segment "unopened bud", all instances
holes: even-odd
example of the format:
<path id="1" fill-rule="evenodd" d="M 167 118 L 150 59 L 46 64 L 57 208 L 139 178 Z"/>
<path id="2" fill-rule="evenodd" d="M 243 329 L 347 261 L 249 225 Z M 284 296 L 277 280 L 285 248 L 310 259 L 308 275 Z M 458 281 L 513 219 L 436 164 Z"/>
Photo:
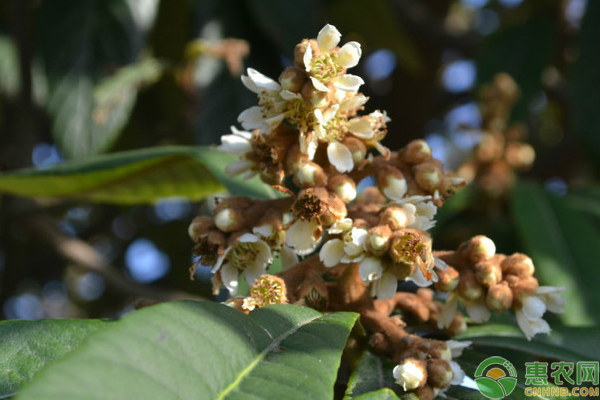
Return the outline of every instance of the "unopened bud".
<path id="1" fill-rule="evenodd" d="M 482 235 L 478 235 L 463 243 L 459 247 L 458 251 L 461 256 L 474 263 L 476 263 L 490 259 L 495 254 L 496 248 L 494 242 L 490 239 Z"/>
<path id="2" fill-rule="evenodd" d="M 424 362 L 413 358 L 407 358 L 393 369 L 393 375 L 396 383 L 402 386 L 405 391 L 413 390 L 421 386 L 424 386 L 427 381 L 427 371 Z"/>
<path id="3" fill-rule="evenodd" d="M 418 139 L 419 140 L 414 140 L 409 143 L 404 150 L 405 151 L 399 153 L 399 156 L 402 156 L 403 160 L 411 164 L 419 164 L 430 160 L 432 156 L 432 149 L 424 140 Z"/>
<path id="4" fill-rule="evenodd" d="M 451 292 L 455 290 L 458 285 L 460 280 L 460 276 L 457 270 L 450 266 L 449 265 L 446 269 L 442 270 L 437 270 L 438 280 L 435 284 L 435 288 L 439 291 L 444 292 Z"/>
<path id="5" fill-rule="evenodd" d="M 474 275 L 471 270 L 467 270 L 462 273 L 460 277 L 460 281 L 458 287 L 458 291 L 461 296 L 462 297 L 468 300 L 477 300 L 482 296 L 483 292 L 483 288 L 477 283 Z"/>
<path id="6" fill-rule="evenodd" d="M 294 65 L 299 68 L 303 69 L 305 68 L 304 61 L 304 56 L 306 51 L 306 47 L 310 45 L 310 41 L 306 40 L 305 40 L 300 43 L 297 44 L 294 49 Z"/>
<path id="7" fill-rule="evenodd" d="M 215 226 L 212 218 L 205 216 L 199 216 L 194 218 L 188 228 L 188 233 L 190 237 L 194 242 L 198 241 L 198 238 L 206 233 Z"/>
<path id="8" fill-rule="evenodd" d="M 317 90 L 313 85 L 312 81 L 308 81 L 302 86 L 301 93 L 304 100 L 309 103 L 312 107 L 319 108 L 326 106 L 328 101 L 327 92 Z"/>
<path id="9" fill-rule="evenodd" d="M 464 333 L 468 329 L 466 321 L 464 317 L 460 312 L 456 312 L 454 317 L 449 327 L 445 328 L 444 332 L 451 336 L 455 336 Z"/>
<path id="10" fill-rule="evenodd" d="M 356 191 L 356 185 L 354 181 L 349 177 L 345 175 L 339 174 L 331 176 L 328 180 L 328 189 L 333 192 L 337 194 L 345 203 L 348 203 L 355 199 L 357 194 Z"/>
<path id="11" fill-rule="evenodd" d="M 365 159 L 367 152 L 366 146 L 363 141 L 355 137 L 351 136 L 347 136 L 342 142 L 350 151 L 352 155 L 353 163 L 358 164 Z"/>
<path id="12" fill-rule="evenodd" d="M 509 256 L 502 262 L 501 266 L 503 273 L 508 274 L 515 275 L 523 277 L 532 276 L 535 270 L 534 265 L 532 261 L 529 257 L 524 254 L 520 253 L 516 253 Z"/>
<path id="13" fill-rule="evenodd" d="M 302 88 L 308 79 L 306 73 L 303 69 L 296 67 L 288 67 L 283 71 L 279 77 L 279 82 L 284 90 L 288 90 L 292 92 L 298 93 Z"/>
<path id="14" fill-rule="evenodd" d="M 379 224 L 386 224 L 393 230 L 397 230 L 405 228 L 408 224 L 408 217 L 405 211 L 398 207 L 387 207 L 380 215 Z"/>
<path id="15" fill-rule="evenodd" d="M 229 208 L 224 208 L 216 213 L 215 218 L 215 224 L 220 231 L 225 232 L 233 232 L 239 230 L 243 227 L 244 222 L 244 218 L 242 213 L 238 210 Z"/>
<path id="16" fill-rule="evenodd" d="M 436 388 L 443 388 L 448 386 L 453 378 L 454 374 L 450 365 L 448 361 L 437 359 L 432 359 L 427 361 L 428 384 Z"/>
<path id="17" fill-rule="evenodd" d="M 379 190 L 375 187 L 367 187 L 363 192 L 359 194 L 357 198 L 357 202 L 368 204 L 374 204 L 378 206 L 385 204 L 386 200 Z"/>
<path id="18" fill-rule="evenodd" d="M 296 182 L 301 188 L 320 186 L 324 186 L 327 178 L 322 168 L 316 163 L 311 162 L 305 164 L 301 166 L 295 176 L 296 178 Z"/>
<path id="19" fill-rule="evenodd" d="M 308 158 L 307 154 L 303 153 L 302 152 L 299 144 L 293 144 L 287 152 L 285 160 L 285 165 L 287 173 L 293 173 L 297 172 L 300 166 L 308 162 Z"/>
<path id="20" fill-rule="evenodd" d="M 398 200 L 402 199 L 407 192 L 408 188 L 407 183 L 402 173 L 394 167 L 390 167 L 388 168 L 382 168 L 377 171 L 376 176 L 378 186 L 385 196 L 390 199 L 398 201 Z"/>
<path id="21" fill-rule="evenodd" d="M 500 313 L 510 308 L 513 300 L 513 293 L 509 286 L 507 282 L 502 282 L 495 285 L 491 286 L 488 290 L 486 297 L 486 303 L 487 307 L 496 312 Z"/>
<path id="22" fill-rule="evenodd" d="M 329 193 L 325 201 L 325 212 L 319 217 L 323 225 L 328 226 L 332 225 L 336 222 L 341 220 L 347 216 L 347 209 L 345 203 L 341 198 L 341 197 L 334 193 Z"/>
<path id="23" fill-rule="evenodd" d="M 492 286 L 496 284 L 502 280 L 502 272 L 498 262 L 493 257 L 492 259 L 481 262 L 475 265 L 474 269 L 477 282 L 486 287 Z"/>
<path id="24" fill-rule="evenodd" d="M 440 185 L 443 175 L 441 170 L 439 166 L 432 162 L 425 162 L 415 166 L 415 179 L 418 185 L 423 189 L 428 192 L 432 193 Z"/>
<path id="25" fill-rule="evenodd" d="M 505 158 L 508 164 L 514 168 L 520 169 L 524 170 L 530 168 L 533 163 L 535 159 L 535 151 L 531 145 L 524 143 L 517 142 L 508 144 L 505 151 Z"/>
<path id="26" fill-rule="evenodd" d="M 508 283 L 513 293 L 513 308 L 520 307 L 521 302 L 524 297 L 531 296 L 535 294 L 539 286 L 537 279 L 531 276 L 525 277 L 521 277 L 514 275 L 508 275 L 504 278 Z"/>
<path id="27" fill-rule="evenodd" d="M 369 230 L 366 244 L 368 249 L 376 256 L 380 256 L 384 254 L 388 249 L 390 244 L 390 238 L 392 234 L 391 229 L 386 225 L 381 225 L 373 228 Z"/>

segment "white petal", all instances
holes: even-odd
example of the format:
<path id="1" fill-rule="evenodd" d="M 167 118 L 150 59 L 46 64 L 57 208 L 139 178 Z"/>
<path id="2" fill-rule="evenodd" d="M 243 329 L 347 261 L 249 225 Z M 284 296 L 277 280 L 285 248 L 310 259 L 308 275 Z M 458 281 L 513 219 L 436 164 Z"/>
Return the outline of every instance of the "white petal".
<path id="1" fill-rule="evenodd" d="M 316 108 L 313 113 L 316 119 L 319 124 L 323 124 L 324 123 L 324 119 L 323 114 L 321 110 L 322 109 Z"/>
<path id="2" fill-rule="evenodd" d="M 350 172 L 354 167 L 354 163 L 352 158 L 352 154 L 348 148 L 344 145 L 339 142 L 335 141 L 329 144 L 327 148 L 327 153 L 329 161 L 332 165 L 334 165 L 337 171 L 342 173 L 346 172 Z"/>
<path id="3" fill-rule="evenodd" d="M 323 263 L 326 267 L 330 268 L 335 266 L 339 264 L 341 259 L 344 255 L 344 242 L 339 239 L 331 239 L 324 244 L 321 249 L 319 253 L 319 258 Z"/>
<path id="4" fill-rule="evenodd" d="M 244 234 L 237 238 L 238 242 L 243 243 L 254 243 L 259 241 L 260 239 L 259 237 L 251 233 L 244 233 Z"/>
<path id="5" fill-rule="evenodd" d="M 235 126 L 230 126 L 230 128 L 233 134 L 244 138 L 247 140 L 251 140 L 253 137 L 252 133 L 247 131 L 238 130 Z"/>
<path id="6" fill-rule="evenodd" d="M 252 231 L 253 231 L 254 234 L 257 234 L 264 238 L 269 238 L 273 233 L 273 225 L 269 224 L 265 224 L 265 225 L 254 227 Z"/>
<path id="7" fill-rule="evenodd" d="M 448 264 L 440 258 L 434 257 L 434 267 L 440 270 L 444 270 L 448 268 Z"/>
<path id="8" fill-rule="evenodd" d="M 358 76 L 349 74 L 345 74 L 338 77 L 334 80 L 334 86 L 341 90 L 354 92 L 358 90 L 360 86 L 364 84 L 364 80 Z"/>
<path id="9" fill-rule="evenodd" d="M 317 37 L 317 41 L 319 48 L 322 52 L 328 52 L 332 50 L 336 47 L 339 42 L 341 38 L 341 34 L 334 25 L 327 24 L 319 32 Z"/>
<path id="10" fill-rule="evenodd" d="M 286 234 L 286 244 L 295 249 L 296 253 L 302 255 L 310 253 L 314 250 L 318 243 L 317 239 L 319 226 L 318 220 L 315 218 L 309 221 L 306 221 L 299 219 L 291 225 Z"/>
<path id="11" fill-rule="evenodd" d="M 245 154 L 251 151 L 252 147 L 248 140 L 242 137 L 235 135 L 222 135 L 221 140 L 222 144 L 217 147 L 218 150 L 226 152 L 231 154 L 240 156 Z"/>
<path id="12" fill-rule="evenodd" d="M 303 60 L 306 72 L 310 72 L 311 68 L 310 64 L 311 64 L 312 59 L 313 55 L 312 48 L 307 42 L 307 44 L 303 58 Z"/>
<path id="13" fill-rule="evenodd" d="M 415 203 L 416 208 L 418 214 L 426 217 L 429 219 L 433 219 L 437 212 L 437 206 L 431 201 L 422 201 L 424 202 L 419 202 Z"/>
<path id="14" fill-rule="evenodd" d="M 281 85 L 274 80 L 264 75 L 256 70 L 252 68 L 248 68 L 247 71 L 248 75 L 255 85 L 261 89 L 272 91 L 281 91 Z"/>
<path id="15" fill-rule="evenodd" d="M 396 292 L 397 288 L 398 281 L 394 273 L 390 271 L 384 271 L 380 279 L 373 282 L 371 293 L 374 297 L 375 296 L 380 299 L 389 299 L 393 298 Z"/>
<path id="16" fill-rule="evenodd" d="M 328 229 L 328 233 L 333 234 L 339 234 L 346 231 L 350 230 L 352 227 L 353 222 L 351 218 L 345 218 L 341 220 L 336 222 Z"/>
<path id="17" fill-rule="evenodd" d="M 450 382 L 450 385 L 460 385 L 464 379 L 465 377 L 465 373 L 456 361 L 450 361 L 449 363 L 453 373 L 453 378 Z"/>
<path id="18" fill-rule="evenodd" d="M 550 333 L 551 329 L 547 322 L 541 318 L 533 321 L 528 318 L 522 311 L 518 311 L 516 314 L 518 324 L 521 329 L 527 338 L 529 340 L 538 333 Z"/>
<path id="19" fill-rule="evenodd" d="M 346 68 L 351 68 L 357 65 L 359 61 L 362 54 L 361 45 L 357 42 L 353 41 L 347 43 L 343 46 L 342 46 L 337 55 L 336 61 L 342 66 Z"/>
<path id="20" fill-rule="evenodd" d="M 323 124 L 324 123 L 328 123 L 336 114 L 339 108 L 339 104 L 333 104 L 332 106 L 328 107 L 322 115 Z"/>
<path id="21" fill-rule="evenodd" d="M 397 178 L 393 176 L 387 176 L 387 185 L 381 185 L 384 186 L 382 191 L 385 196 L 390 199 L 396 201 L 401 199 L 407 192 L 408 187 L 405 178 Z"/>
<path id="22" fill-rule="evenodd" d="M 300 93 L 296 93 L 288 90 L 282 90 L 279 94 L 283 99 L 288 101 L 302 98 L 302 96 Z"/>
<path id="23" fill-rule="evenodd" d="M 452 292 L 448 297 L 444 305 L 437 324 L 439 329 L 446 328 L 450 326 L 454 318 L 457 308 L 458 304 L 458 300 L 457 296 Z"/>
<path id="24" fill-rule="evenodd" d="M 225 169 L 226 174 L 230 177 L 233 177 L 243 172 L 250 170 L 253 166 L 255 164 L 247 160 L 238 160 L 240 161 L 235 161 L 227 165 Z"/>
<path id="25" fill-rule="evenodd" d="M 445 342 L 451 352 L 452 359 L 453 358 L 457 358 L 461 356 L 464 349 L 468 348 L 472 343 L 471 341 L 464 341 L 450 340 L 445 341 Z"/>
<path id="26" fill-rule="evenodd" d="M 237 268 L 230 263 L 225 263 L 220 270 L 221 279 L 226 288 L 228 289 L 231 296 L 235 296 L 237 293 L 239 272 Z"/>
<path id="27" fill-rule="evenodd" d="M 244 129 L 251 130 L 262 128 L 264 125 L 262 108 L 259 106 L 253 106 L 241 112 L 238 117 L 238 122 L 240 122 L 244 128 Z"/>
<path id="28" fill-rule="evenodd" d="M 365 139 L 371 139 L 374 135 L 371 124 L 368 119 L 362 118 L 354 118 L 349 121 L 348 128 L 351 133 L 360 138 Z"/>
<path id="29" fill-rule="evenodd" d="M 324 92 L 330 92 L 330 89 L 325 85 L 321 82 L 315 78 L 311 76 L 310 79 L 313 85 L 313 87 L 319 91 Z"/>
<path id="30" fill-rule="evenodd" d="M 481 323 L 485 322 L 490 319 L 491 314 L 489 310 L 486 306 L 484 301 L 481 299 L 477 301 L 467 301 L 463 300 L 462 303 L 470 318 L 476 323 Z"/>
<path id="31" fill-rule="evenodd" d="M 257 94 L 260 93 L 261 90 L 254 82 L 249 76 L 243 75 L 242 74 L 241 78 L 243 85 L 247 88 L 253 92 Z"/>
<path id="32" fill-rule="evenodd" d="M 346 254 L 354 258 L 364 252 L 366 240 L 368 235 L 368 231 L 366 229 L 354 227 L 350 233 L 350 240 L 347 240 L 345 244 L 344 250 Z"/>
<path id="33" fill-rule="evenodd" d="M 292 267 L 298 263 L 299 259 L 295 252 L 291 248 L 284 244 L 280 250 L 280 256 L 282 268 L 283 272 L 284 271 Z"/>
<path id="34" fill-rule="evenodd" d="M 422 287 L 426 287 L 437 281 L 437 276 L 436 274 L 432 272 L 434 277 L 433 279 L 429 280 L 425 277 L 421 270 L 422 269 L 418 267 L 413 275 L 410 276 L 406 278 L 406 280 L 411 281 L 413 281 L 417 286 Z"/>
<path id="35" fill-rule="evenodd" d="M 350 97 L 344 98 L 345 99 L 341 102 L 339 111 L 346 111 L 354 109 L 363 105 L 369 100 L 369 98 L 361 94 L 357 94 L 359 95 L 350 95 Z"/>
<path id="36" fill-rule="evenodd" d="M 272 117 L 265 119 L 264 122 L 265 123 L 269 126 L 272 127 L 277 127 L 283 120 L 285 116 L 285 114 L 279 114 Z"/>
<path id="37" fill-rule="evenodd" d="M 359 273 L 364 282 L 369 283 L 381 278 L 383 271 L 383 266 L 378 258 L 370 257 L 364 259 L 361 263 L 359 267 Z"/>
<path id="38" fill-rule="evenodd" d="M 523 301 L 523 306 L 522 311 L 527 318 L 533 321 L 533 320 L 541 319 L 546 310 L 546 306 L 541 298 L 534 296 L 527 296 Z"/>

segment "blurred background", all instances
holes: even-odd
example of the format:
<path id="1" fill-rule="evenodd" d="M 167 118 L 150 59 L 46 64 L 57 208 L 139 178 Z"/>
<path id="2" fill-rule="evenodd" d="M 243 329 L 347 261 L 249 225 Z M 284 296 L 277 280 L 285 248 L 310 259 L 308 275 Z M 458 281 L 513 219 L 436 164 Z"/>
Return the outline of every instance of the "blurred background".
<path id="1" fill-rule="evenodd" d="M 598 181 L 600 162 L 600 2 L 581 0 L 319 0 L 289 1 L 245 0 L 0 0 L 0 175 L 25 167 L 45 169 L 71 159 L 84 159 L 93 155 L 172 144 L 212 146 L 236 123 L 238 113 L 257 102 L 254 94 L 244 88 L 238 76 L 249 66 L 275 79 L 292 62 L 295 43 L 315 36 L 325 23 L 333 24 L 343 33 L 342 43 L 352 40 L 362 43 L 363 59 L 352 72 L 365 78 L 364 93 L 371 98 L 365 110 L 385 109 L 392 120 L 384 145 L 395 151 L 415 138 L 424 138 L 433 148 L 435 157 L 472 182 L 441 209 L 434 233 L 434 249 L 451 249 L 475 234 L 486 234 L 496 242 L 499 253 L 525 252 L 533 257 L 541 283 L 566 288 L 567 312 L 557 318 L 569 326 L 597 325 L 600 321 L 600 291 L 593 285 L 600 280 L 600 188 Z M 155 301 L 191 297 L 211 298 L 208 270 L 194 282 L 189 279 L 192 244 L 186 232 L 190 221 L 207 204 L 169 197 L 150 205 L 123 206 L 62 199 L 25 198 L 0 193 L 0 310 L 3 318 L 118 317 L 144 299 Z"/>

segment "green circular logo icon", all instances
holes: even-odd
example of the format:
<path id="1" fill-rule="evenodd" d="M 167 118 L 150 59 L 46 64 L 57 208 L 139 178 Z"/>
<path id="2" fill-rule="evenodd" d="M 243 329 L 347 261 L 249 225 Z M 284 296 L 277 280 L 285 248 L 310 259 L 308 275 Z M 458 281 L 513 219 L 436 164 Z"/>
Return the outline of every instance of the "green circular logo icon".
<path id="1" fill-rule="evenodd" d="M 475 381 L 480 392 L 485 396 L 491 399 L 501 399 L 511 394 L 516 386 L 517 382 L 516 371 L 513 365 L 507 360 L 501 357 L 496 356 L 487 359 L 480 363 L 475 373 Z"/>

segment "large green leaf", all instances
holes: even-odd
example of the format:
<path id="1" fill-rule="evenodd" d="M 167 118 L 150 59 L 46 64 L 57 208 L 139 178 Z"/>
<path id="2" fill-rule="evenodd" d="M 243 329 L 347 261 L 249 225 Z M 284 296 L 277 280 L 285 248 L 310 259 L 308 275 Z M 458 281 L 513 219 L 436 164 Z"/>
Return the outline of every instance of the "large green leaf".
<path id="1" fill-rule="evenodd" d="M 233 194 L 261 198 L 275 198 L 275 191 L 257 178 L 250 180 L 228 178 L 223 171 L 228 162 L 233 161 L 233 157 L 210 148 L 179 146 L 166 146 L 90 157 L 82 161 L 75 160 L 46 169 L 28 169 L 17 171 L 0 176 L 0 191 L 23 196 L 56 197 L 117 204 L 132 204 L 149 203 L 161 198 L 177 196 L 194 200 L 198 200 L 227 188 Z"/>
<path id="2" fill-rule="evenodd" d="M 344 399 L 348 400 L 364 394 L 379 390 L 383 388 L 389 388 L 395 386 L 393 375 L 394 364 L 375 355 L 368 351 L 365 351 L 356 368 L 350 377 Z"/>
<path id="3" fill-rule="evenodd" d="M 41 48 L 49 85 L 49 95 L 46 107 L 52 119 L 52 135 L 66 157 L 82 157 L 101 152 L 109 148 L 115 140 L 128 119 L 136 98 L 135 85 L 112 86 L 114 93 L 110 96 L 104 96 L 104 102 L 95 95 L 95 86 L 102 79 L 110 75 L 111 71 L 135 61 L 141 48 L 141 37 L 132 18 L 129 8 L 124 0 L 82 0 L 74 2 L 67 0 L 56 0 L 49 2 L 42 2 L 39 31 Z M 147 68 L 139 72 L 148 72 Z"/>
<path id="4" fill-rule="evenodd" d="M 35 373 L 51 361 L 61 358 L 75 348 L 92 333 L 107 326 L 107 322 L 98 320 L 43 320 L 39 321 L 6 321 L 0 322 L 0 335 L 2 346 L 0 353 L 0 398 L 14 394 L 21 385 L 31 379 Z"/>
<path id="5" fill-rule="evenodd" d="M 585 143 L 586 149 L 592 153 L 592 161 L 596 161 L 596 166 L 600 168 L 598 162 L 600 154 L 600 116 L 600 93 L 596 90 L 589 90 L 600 85 L 600 56 L 598 52 L 598 37 L 600 37 L 600 3 L 596 1 L 590 1 L 587 5 L 587 10 L 582 22 L 582 26 L 579 38 L 578 56 L 571 72 L 571 99 L 572 107 L 570 107 L 574 130 Z"/>
<path id="6" fill-rule="evenodd" d="M 372 392 L 366 393 L 354 398 L 356 400 L 400 400 L 398 396 L 391 390 L 386 388 Z"/>
<path id="7" fill-rule="evenodd" d="M 95 335 L 66 357 L 40 372 L 16 397 L 21 400 L 34 399 L 143 399 L 147 400 L 186 399 L 331 399 L 343 348 L 358 315 L 351 313 L 338 313 L 323 315 L 311 309 L 288 305 L 267 307 L 246 315 L 216 302 L 187 302 L 165 303 L 134 312 Z"/>
<path id="8" fill-rule="evenodd" d="M 464 333 L 456 337 L 457 340 L 470 340 L 476 345 L 480 345 L 515 350 L 539 357 L 564 361 L 600 360 L 600 343 L 598 343 L 598 327 L 554 327 L 550 335 L 537 335 L 533 340 L 528 341 L 517 326 L 497 324 L 483 324 L 485 325 L 471 327 Z"/>
<path id="9" fill-rule="evenodd" d="M 587 325 L 600 322 L 600 311 L 597 306 L 600 302 L 600 293 L 595 286 L 600 279 L 598 264 L 600 257 L 600 235 L 593 223 L 578 210 L 570 206 L 567 200 L 553 196 L 545 192 L 541 186 L 533 183 L 519 183 L 513 191 L 511 200 L 514 220 L 525 250 L 532 258 L 536 267 L 535 274 L 542 284 L 565 287 L 564 293 L 566 300 L 565 314 L 560 314 L 563 322 L 570 325 Z"/>

